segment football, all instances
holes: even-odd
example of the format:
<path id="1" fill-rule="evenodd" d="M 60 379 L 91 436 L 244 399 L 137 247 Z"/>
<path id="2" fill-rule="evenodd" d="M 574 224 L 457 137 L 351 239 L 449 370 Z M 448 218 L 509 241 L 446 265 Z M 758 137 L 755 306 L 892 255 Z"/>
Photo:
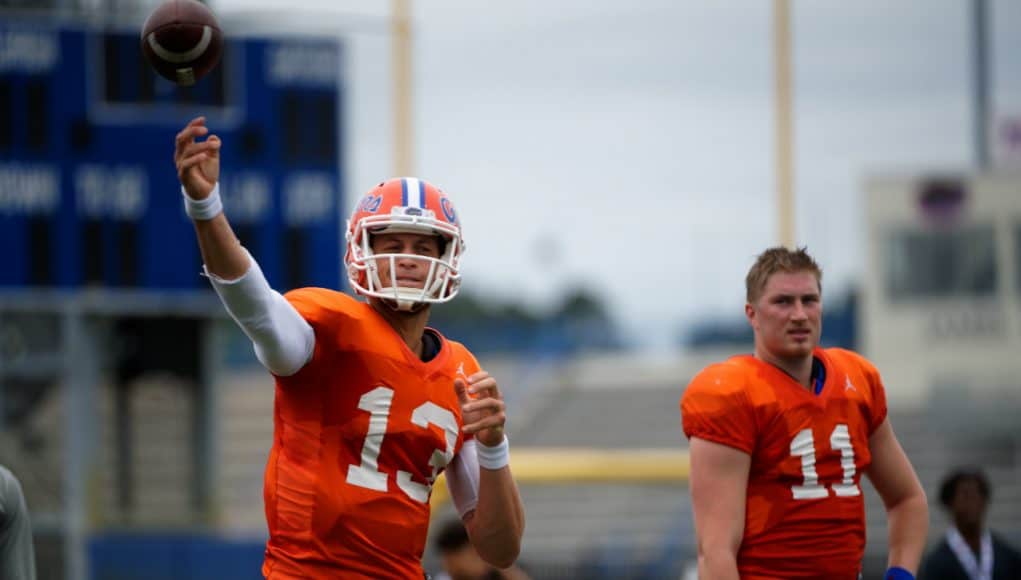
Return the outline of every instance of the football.
<path id="1" fill-rule="evenodd" d="M 223 47 L 223 34 L 214 13 L 204 4 L 196 0 L 166 0 L 155 8 L 144 23 L 141 36 L 141 48 L 146 58 L 158 74 L 181 86 L 191 86 L 216 66 L 220 59 Z"/>

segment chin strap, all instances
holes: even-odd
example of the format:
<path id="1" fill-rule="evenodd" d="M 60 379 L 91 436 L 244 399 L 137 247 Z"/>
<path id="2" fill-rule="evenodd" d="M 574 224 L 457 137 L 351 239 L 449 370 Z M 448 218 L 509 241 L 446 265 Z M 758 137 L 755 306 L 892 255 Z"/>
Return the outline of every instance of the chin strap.
<path id="1" fill-rule="evenodd" d="M 403 300 L 397 300 L 390 298 L 380 298 L 379 300 L 392 310 L 397 312 L 413 314 L 419 312 L 429 305 L 428 303 Z M 402 307 L 402 304 L 409 304 L 407 308 Z"/>

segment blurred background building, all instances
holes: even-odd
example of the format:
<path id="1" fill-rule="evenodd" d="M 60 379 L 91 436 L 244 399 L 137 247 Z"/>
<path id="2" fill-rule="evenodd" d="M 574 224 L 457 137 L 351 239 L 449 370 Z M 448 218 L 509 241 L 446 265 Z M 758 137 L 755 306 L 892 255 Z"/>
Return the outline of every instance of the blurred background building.
<path id="1" fill-rule="evenodd" d="M 33 517 L 40 578 L 258 578 L 263 544 L 262 475 L 272 434 L 272 383 L 207 286 L 171 164 L 172 137 L 189 118 L 202 113 L 224 141 L 224 204 L 239 235 L 279 290 L 306 285 L 343 287 L 341 232 L 345 215 L 366 186 L 391 173 L 418 172 L 449 190 L 459 203 L 469 245 L 465 291 L 434 314 L 435 326 L 473 349 L 506 391 L 515 464 L 528 515 L 522 563 L 535 578 L 679 578 L 690 568 L 695 551 L 678 402 L 688 379 L 705 364 L 751 348 L 751 333 L 741 317 L 744 275 L 755 254 L 782 237 L 774 175 L 784 173 L 774 146 L 773 5 L 701 7 L 701 3 L 564 1 L 559 10 L 529 2 L 483 7 L 455 1 L 358 7 L 356 2 L 213 2 L 228 37 L 222 66 L 192 89 L 180 89 L 153 75 L 138 50 L 138 30 L 156 2 L 136 0 L 0 0 L 0 243 L 6 259 L 0 274 L 0 461 L 21 477 Z M 1021 49 L 1013 32 L 1021 22 L 1017 3 L 945 0 L 933 3 L 791 3 L 793 139 L 790 226 L 795 241 L 808 244 L 826 268 L 824 344 L 857 348 L 876 362 L 887 384 L 892 421 L 932 500 L 942 473 L 961 463 L 981 465 L 994 481 L 990 526 L 1021 545 L 1021 121 Z M 879 499 L 868 485 L 868 578 L 885 567 L 885 523 Z M 452 514 L 441 485 L 433 496 L 437 519 Z M 933 508 L 932 543 L 947 524 Z"/>

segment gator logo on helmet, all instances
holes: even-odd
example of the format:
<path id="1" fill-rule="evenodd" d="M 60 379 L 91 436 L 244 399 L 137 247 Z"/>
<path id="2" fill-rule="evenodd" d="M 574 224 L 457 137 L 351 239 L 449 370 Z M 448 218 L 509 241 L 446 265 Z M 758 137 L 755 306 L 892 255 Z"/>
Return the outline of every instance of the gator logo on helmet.
<path id="1" fill-rule="evenodd" d="M 441 197 L 440 204 L 444 215 L 449 222 L 453 224 L 457 224 L 457 216 L 455 211 L 451 202 L 449 198 L 445 197 Z"/>
<path id="2" fill-rule="evenodd" d="M 374 213 L 378 211 L 383 201 L 383 196 L 379 194 L 375 195 L 370 195 L 365 196 L 359 207 L 359 211 L 362 211 L 370 213 Z"/>

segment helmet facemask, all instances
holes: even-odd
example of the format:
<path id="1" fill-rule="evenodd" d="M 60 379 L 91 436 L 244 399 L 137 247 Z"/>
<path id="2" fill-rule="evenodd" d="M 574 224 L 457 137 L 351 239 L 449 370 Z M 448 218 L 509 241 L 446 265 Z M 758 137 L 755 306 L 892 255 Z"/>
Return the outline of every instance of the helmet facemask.
<path id="1" fill-rule="evenodd" d="M 373 215 L 364 217 L 348 228 L 348 249 L 347 262 L 349 281 L 354 289 L 361 294 L 382 299 L 396 305 L 397 310 L 408 312 L 415 311 L 426 305 L 447 302 L 457 294 L 461 279 L 459 263 L 464 247 L 460 234 L 460 228 L 453 224 L 436 219 L 431 209 L 397 206 L 392 208 L 390 215 Z M 441 252 L 438 258 L 416 254 L 394 253 L 375 253 L 372 247 L 373 236 L 388 233 L 406 233 L 440 237 Z M 399 286 L 396 274 L 398 260 L 412 259 L 425 264 L 427 272 L 421 288 Z M 388 262 L 391 283 L 384 285 L 380 277 L 380 263 Z"/>

